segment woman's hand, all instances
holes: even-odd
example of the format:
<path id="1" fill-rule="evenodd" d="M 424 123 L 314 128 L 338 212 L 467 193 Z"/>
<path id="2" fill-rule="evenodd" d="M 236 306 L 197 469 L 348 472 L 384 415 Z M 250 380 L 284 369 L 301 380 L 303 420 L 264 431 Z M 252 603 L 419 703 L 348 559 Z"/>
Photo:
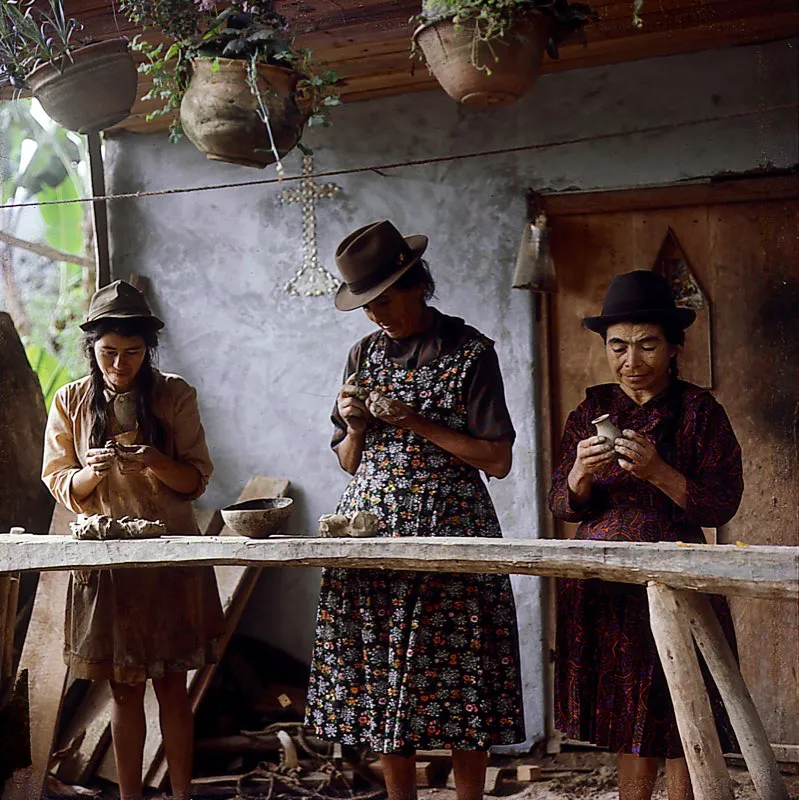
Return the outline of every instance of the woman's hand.
<path id="1" fill-rule="evenodd" d="M 164 455 L 154 447 L 147 445 L 116 445 L 119 459 L 118 465 L 121 474 L 128 474 L 137 473 L 154 466 L 165 459 Z"/>
<path id="2" fill-rule="evenodd" d="M 354 382 L 358 374 L 354 373 L 348 377 L 337 398 L 337 408 L 339 413 L 347 426 L 347 432 L 359 436 L 363 435 L 369 423 L 371 416 L 367 408 L 367 404 L 358 396 L 357 387 Z"/>
<path id="3" fill-rule="evenodd" d="M 658 454 L 654 444 L 642 435 L 632 430 L 624 430 L 622 437 L 615 440 L 615 453 L 618 457 L 619 466 L 641 479 L 652 483 L 652 479 L 663 473 L 663 469 L 666 465 Z"/>
<path id="4" fill-rule="evenodd" d="M 576 456 L 572 471 L 579 477 L 590 476 L 595 474 L 607 464 L 613 461 L 616 456 L 613 447 L 613 443 L 603 436 L 593 436 L 578 442 Z"/>
<path id="5" fill-rule="evenodd" d="M 391 399 L 377 392 L 370 392 L 366 405 L 369 413 L 377 419 L 400 428 L 411 428 L 418 417 L 415 411 L 405 404 L 397 400 Z"/>
<path id="6" fill-rule="evenodd" d="M 575 461 L 568 475 L 567 482 L 572 498 L 577 504 L 584 505 L 589 501 L 592 489 L 593 476 L 617 457 L 613 447 L 613 443 L 603 436 L 593 436 L 578 442 Z"/>
<path id="7" fill-rule="evenodd" d="M 640 434 L 632 430 L 623 430 L 623 437 L 615 440 L 615 453 L 621 457 L 618 462 L 621 467 L 637 477 L 650 483 L 662 491 L 678 506 L 683 509 L 687 508 L 688 498 L 686 477 L 668 464 L 660 457 L 653 443 Z"/>
<path id="8" fill-rule="evenodd" d="M 113 465 L 116 458 L 116 452 L 113 447 L 108 445 L 101 448 L 93 448 L 88 450 L 86 454 L 86 465 L 89 467 L 95 478 L 101 479 L 105 478 Z"/>

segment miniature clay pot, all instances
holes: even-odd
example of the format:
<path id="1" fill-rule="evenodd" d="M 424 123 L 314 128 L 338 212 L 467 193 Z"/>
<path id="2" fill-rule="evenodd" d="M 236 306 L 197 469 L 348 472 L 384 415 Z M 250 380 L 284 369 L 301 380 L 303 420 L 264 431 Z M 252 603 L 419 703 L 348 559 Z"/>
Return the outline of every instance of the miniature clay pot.
<path id="1" fill-rule="evenodd" d="M 443 18 L 420 26 L 412 35 L 421 49 L 430 70 L 449 96 L 467 106 L 478 109 L 512 105 L 532 88 L 540 71 L 546 47 L 552 34 L 553 22 L 549 16 L 537 11 L 530 11 L 519 15 L 504 37 L 498 37 L 488 42 L 479 41 L 474 47 L 474 20 L 466 20 L 456 25 L 451 18 Z M 484 68 L 479 70 L 475 63 Z"/>
<path id="2" fill-rule="evenodd" d="M 180 119 L 187 138 L 209 159 L 262 169 L 276 161 L 266 126 L 258 114 L 258 101 L 247 84 L 247 61 L 239 59 L 217 58 L 197 58 L 192 61 L 192 76 L 180 108 Z M 257 64 L 257 86 L 267 110 L 277 152 L 283 157 L 297 145 L 311 109 L 298 101 L 296 91 L 301 75 L 295 71 L 267 64 Z"/>
<path id="3" fill-rule="evenodd" d="M 621 431 L 612 424 L 609 414 L 605 414 L 595 419 L 591 422 L 596 428 L 596 432 L 597 436 L 602 436 L 606 438 L 610 444 L 614 443 L 616 439 L 622 437 Z"/>
<path id="4" fill-rule="evenodd" d="M 221 510 L 222 517 L 226 525 L 236 533 L 252 538 L 264 538 L 274 534 L 285 532 L 286 524 L 290 515 L 293 502 L 292 498 L 259 498 L 230 505 Z"/>
<path id="5" fill-rule="evenodd" d="M 38 67 L 27 76 L 26 83 L 47 114 L 63 128 L 85 134 L 104 130 L 123 120 L 129 115 L 136 98 L 137 82 L 137 69 L 126 40 L 121 38 L 91 44 L 72 51 L 56 63 L 47 63 Z"/>

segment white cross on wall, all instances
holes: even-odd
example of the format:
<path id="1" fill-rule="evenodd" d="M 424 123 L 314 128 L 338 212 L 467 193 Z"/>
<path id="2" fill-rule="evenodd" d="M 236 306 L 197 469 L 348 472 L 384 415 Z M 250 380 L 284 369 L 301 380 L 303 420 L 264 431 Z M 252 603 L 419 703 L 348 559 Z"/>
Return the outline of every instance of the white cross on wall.
<path id="1" fill-rule="evenodd" d="M 281 205 L 301 204 L 303 215 L 303 265 L 285 286 L 285 292 L 295 296 L 320 296 L 334 293 L 340 282 L 318 262 L 316 226 L 316 203 L 318 199 L 335 197 L 342 189 L 334 183 L 318 184 L 313 180 L 313 157 L 306 154 L 303 158 L 303 179 L 296 188 L 284 190 L 280 198 Z"/>

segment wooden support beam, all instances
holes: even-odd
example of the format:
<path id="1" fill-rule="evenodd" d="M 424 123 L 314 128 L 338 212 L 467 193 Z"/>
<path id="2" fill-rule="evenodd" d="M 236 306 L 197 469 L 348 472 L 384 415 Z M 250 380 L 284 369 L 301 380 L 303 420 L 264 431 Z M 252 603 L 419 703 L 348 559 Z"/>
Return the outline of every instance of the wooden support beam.
<path id="1" fill-rule="evenodd" d="M 96 253 L 96 290 L 111 283 L 110 251 L 108 225 L 107 204 L 105 200 L 94 200 L 92 204 L 93 210 L 94 237 Z M 87 135 L 92 197 L 105 197 L 106 191 L 101 140 L 99 133 L 91 133 Z"/>
<path id="2" fill-rule="evenodd" d="M 647 588 L 652 631 L 671 695 L 676 719 L 691 779 L 695 800 L 734 800 L 730 779 L 721 749 L 714 718 L 691 633 L 681 601 L 681 595 L 667 586 L 652 581 Z"/>
<path id="3" fill-rule="evenodd" d="M 703 656 L 724 702 L 754 786 L 760 800 L 789 800 L 788 790 L 781 776 L 777 762 L 760 718 L 730 647 L 706 595 L 697 593 L 680 592 L 679 599 L 686 613 L 693 637 Z"/>
<path id="4" fill-rule="evenodd" d="M 799 598 L 799 548 L 783 546 L 685 545 L 666 543 L 638 543 L 562 540 L 514 540 L 456 537 L 427 538 L 419 537 L 338 539 L 275 536 L 264 540 L 241 537 L 171 537 L 134 541 L 80 541 L 68 536 L 0 535 L 0 573 L 124 567 L 188 566 L 203 564 L 247 566 L 322 566 L 439 572 L 528 574 L 603 580 L 644 585 L 652 580 L 676 588 L 724 594 L 777 599 Z"/>

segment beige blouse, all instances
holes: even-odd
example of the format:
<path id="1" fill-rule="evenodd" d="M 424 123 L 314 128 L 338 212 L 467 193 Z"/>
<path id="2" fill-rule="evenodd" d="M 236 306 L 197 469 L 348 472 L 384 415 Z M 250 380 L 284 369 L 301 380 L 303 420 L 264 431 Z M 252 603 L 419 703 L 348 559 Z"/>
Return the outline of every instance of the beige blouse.
<path id="1" fill-rule="evenodd" d="M 169 533 L 181 535 L 198 534 L 198 529 L 190 502 L 203 494 L 213 470 L 198 409 L 196 390 L 178 375 L 157 372 L 151 411 L 162 421 L 168 435 L 163 452 L 172 459 L 195 466 L 202 477 L 196 491 L 189 495 L 180 494 L 169 488 L 147 469 L 139 473 L 122 475 L 115 464 L 107 476 L 87 498 L 78 502 L 72 491 L 72 481 L 75 474 L 85 466 L 91 430 L 90 389 L 92 380 L 88 377 L 62 387 L 56 394 L 50 411 L 45 437 L 43 480 L 57 500 L 76 513 L 118 516 L 126 515 L 164 521 Z"/>

